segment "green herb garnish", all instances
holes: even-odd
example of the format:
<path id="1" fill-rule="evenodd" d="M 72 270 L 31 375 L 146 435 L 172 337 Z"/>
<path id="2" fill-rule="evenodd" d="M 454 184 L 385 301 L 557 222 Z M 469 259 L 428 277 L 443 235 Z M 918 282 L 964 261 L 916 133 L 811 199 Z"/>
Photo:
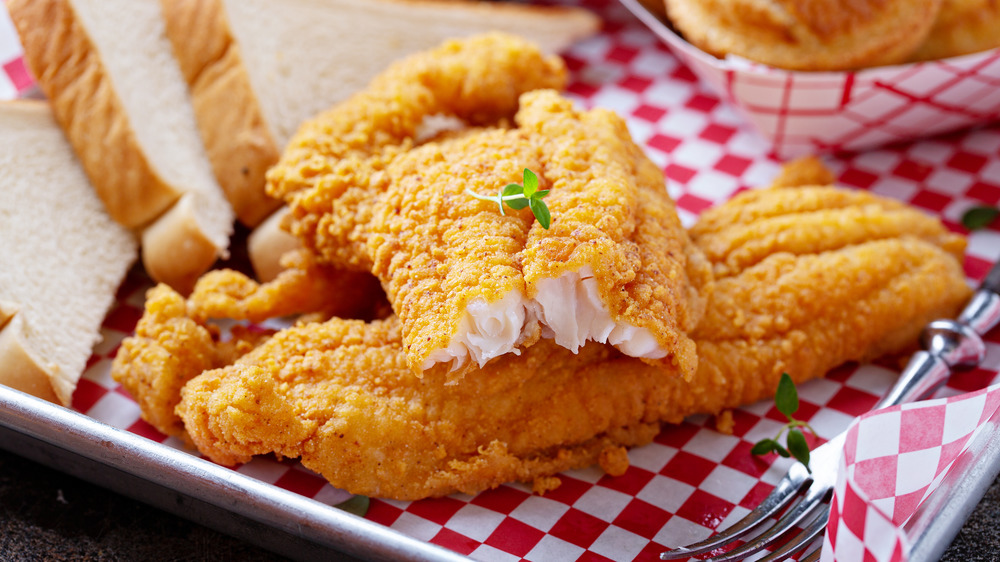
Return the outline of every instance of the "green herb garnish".
<path id="1" fill-rule="evenodd" d="M 1000 214 L 1000 209 L 987 206 L 977 206 L 971 208 L 964 213 L 961 219 L 963 226 L 970 230 L 976 230 L 984 228 L 991 224 Z"/>
<path id="2" fill-rule="evenodd" d="M 334 506 L 335 507 L 353 514 L 363 517 L 367 512 L 370 505 L 370 501 L 369 497 L 361 495 L 355 495 L 349 499 Z"/>
<path id="3" fill-rule="evenodd" d="M 466 193 L 478 199 L 496 202 L 499 206 L 501 214 L 504 214 L 504 204 L 515 210 L 519 210 L 529 207 L 542 228 L 548 229 L 551 221 L 549 209 L 542 199 L 549 194 L 549 190 L 538 191 L 538 178 L 536 174 L 525 167 L 523 174 L 523 185 L 511 183 L 500 190 L 497 196 L 487 196 L 479 194 L 467 189 Z"/>
<path id="4" fill-rule="evenodd" d="M 773 439 L 762 439 L 753 446 L 751 453 L 755 455 L 762 455 L 773 452 L 785 458 L 792 457 L 804 464 L 809 471 L 810 450 L 804 435 L 800 428 L 805 428 L 815 436 L 815 432 L 808 423 L 797 420 L 792 417 L 799 407 L 799 401 L 795 385 L 788 373 L 783 373 L 779 382 L 775 396 L 775 405 L 779 412 L 785 415 L 788 421 Z M 786 440 L 787 448 L 779 442 L 780 436 L 787 430 Z"/>

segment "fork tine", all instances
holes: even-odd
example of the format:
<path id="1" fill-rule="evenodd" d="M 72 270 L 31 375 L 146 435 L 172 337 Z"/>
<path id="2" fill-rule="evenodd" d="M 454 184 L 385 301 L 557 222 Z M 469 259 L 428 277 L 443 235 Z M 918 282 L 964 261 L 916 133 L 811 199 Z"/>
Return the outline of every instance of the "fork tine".
<path id="1" fill-rule="evenodd" d="M 660 560 L 671 560 L 699 555 L 715 549 L 750 532 L 779 512 L 793 500 L 813 479 L 804 466 L 797 464 L 792 466 L 768 496 L 752 511 L 743 518 L 722 532 L 699 542 L 681 547 L 676 547 L 660 554 Z"/>
<path id="2" fill-rule="evenodd" d="M 801 532 L 781 547 L 765 557 L 757 561 L 760 562 L 779 562 L 785 560 L 797 552 L 803 549 L 807 546 L 825 530 L 829 517 L 829 512 L 823 509 Z"/>
<path id="3" fill-rule="evenodd" d="M 811 486 L 802 500 L 791 508 L 779 521 L 752 541 L 716 557 L 704 560 L 707 562 L 722 562 L 742 559 L 771 545 L 790 529 L 812 513 L 819 507 L 825 507 L 832 493 L 832 488 L 824 484 Z"/>

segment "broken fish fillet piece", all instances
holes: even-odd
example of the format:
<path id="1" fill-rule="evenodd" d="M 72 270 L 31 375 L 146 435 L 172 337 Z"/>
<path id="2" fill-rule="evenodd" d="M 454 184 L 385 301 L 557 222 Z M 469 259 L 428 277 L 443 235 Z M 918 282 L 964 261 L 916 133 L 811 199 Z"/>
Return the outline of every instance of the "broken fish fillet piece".
<path id="1" fill-rule="evenodd" d="M 552 190 L 546 200 L 553 219 L 549 230 L 534 222 L 521 257 L 527 293 L 531 298 L 544 335 L 553 337 L 558 344 L 574 351 L 589 341 L 611 343 L 628 356 L 669 361 L 685 376 L 691 376 L 697 364 L 693 343 L 686 334 L 698 324 L 713 286 L 708 264 L 689 238 L 680 221 L 673 201 L 667 193 L 662 172 L 632 140 L 624 120 L 609 110 L 577 111 L 569 100 L 552 92 L 527 93 L 515 119 L 519 128 L 538 140 L 543 173 Z"/>
<path id="2" fill-rule="evenodd" d="M 576 353 L 588 340 L 612 344 L 627 355 L 673 364 L 684 377 L 693 375 L 697 361 L 694 344 L 686 335 L 700 320 L 712 282 L 708 264 L 689 240 L 666 189 L 661 171 L 633 143 L 622 119 L 607 110 L 580 111 L 554 90 L 536 90 L 522 95 L 515 128 L 473 131 L 420 146 L 397 156 L 385 167 L 386 192 L 375 204 L 367 242 L 375 275 L 381 279 L 401 325 L 403 344 L 410 366 L 418 373 L 446 363 L 457 378 L 474 363 L 482 367 L 491 359 L 509 353 L 519 353 L 543 336 Z M 466 192 L 495 194 L 503 185 L 520 181 L 525 168 L 537 171 L 540 190 L 552 189 L 546 199 L 553 216 L 548 230 L 535 221 L 529 209 L 500 211 L 495 203 L 474 198 Z"/>

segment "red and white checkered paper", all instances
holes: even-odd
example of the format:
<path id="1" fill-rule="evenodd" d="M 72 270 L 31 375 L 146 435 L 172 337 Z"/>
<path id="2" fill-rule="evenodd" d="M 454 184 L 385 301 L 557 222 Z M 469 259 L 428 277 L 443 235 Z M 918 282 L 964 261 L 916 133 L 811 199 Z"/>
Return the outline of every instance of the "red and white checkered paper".
<path id="1" fill-rule="evenodd" d="M 981 432 L 994 423 L 1000 404 L 1000 384 L 988 388 L 955 396 L 893 407 L 866 414 L 851 424 L 847 434 L 821 559 L 825 562 L 864 560 L 891 562 L 905 561 L 910 541 L 902 528 L 924 501 L 936 490 L 960 456 Z"/>
<path id="2" fill-rule="evenodd" d="M 373 499 L 367 519 L 480 560 L 655 560 L 666 547 L 697 541 L 743 516 L 769 492 L 787 468 L 787 461 L 751 456 L 752 442 L 775 434 L 784 419 L 768 400 L 736 410 L 732 435 L 716 432 L 714 420 L 701 415 L 665 429 L 651 445 L 630 451 L 631 466 L 623 476 L 611 479 L 596 468 L 566 472 L 558 489 L 539 497 L 522 484 L 508 484 L 475 496 L 460 495 L 412 502 Z M 634 138 L 663 169 L 684 221 L 689 225 L 703 209 L 727 199 L 738 190 L 766 184 L 781 166 L 770 145 L 730 102 L 723 100 L 649 30 L 614 0 L 581 0 L 604 19 L 603 31 L 564 53 L 573 75 L 569 93 L 583 105 L 609 107 L 625 117 Z M 960 232 L 959 216 L 974 204 L 1000 204 L 1000 126 L 992 125 L 936 138 L 864 152 L 825 157 L 842 184 L 906 201 L 942 218 L 949 227 Z M 97 419 L 179 449 L 177 440 L 164 437 L 140 419 L 137 404 L 109 377 L 110 363 L 121 340 L 131 332 L 141 313 L 148 278 L 138 269 L 126 279 L 103 327 L 104 341 L 97 346 L 74 396 L 73 408 Z M 873 365 L 846 365 L 833 371 L 825 378 L 800 385 L 800 413 L 825 440 L 845 429 L 854 418 L 870 409 L 896 378 L 896 371 Z M 295 462 L 263 457 L 233 470 L 333 505 L 347 496 Z M 32 87 L 20 58 L 20 51 L 4 12 L 0 18 L 1 94 L 9 98 Z M 939 395 L 952 396 L 982 389 L 1000 381 L 1000 332 L 988 336 L 988 355 L 983 367 L 956 375 Z M 995 227 L 971 235 L 965 270 L 973 283 L 1000 257 L 1000 230 Z"/>

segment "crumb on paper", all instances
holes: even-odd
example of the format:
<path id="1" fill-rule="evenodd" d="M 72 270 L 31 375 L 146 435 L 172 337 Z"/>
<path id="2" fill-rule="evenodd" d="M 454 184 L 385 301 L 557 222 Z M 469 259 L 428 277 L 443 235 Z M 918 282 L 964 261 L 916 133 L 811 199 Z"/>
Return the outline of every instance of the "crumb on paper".
<path id="1" fill-rule="evenodd" d="M 721 433 L 727 435 L 732 435 L 734 427 L 734 419 L 732 410 L 724 410 L 716 416 L 716 430 Z"/>
<path id="2" fill-rule="evenodd" d="M 561 479 L 556 476 L 544 476 L 534 479 L 532 485 L 532 492 L 540 496 L 541 496 L 550 491 L 557 489 L 561 484 Z"/>
<path id="3" fill-rule="evenodd" d="M 817 156 L 806 156 L 791 161 L 785 164 L 772 182 L 770 187 L 795 187 L 811 185 L 833 185 L 836 179 L 832 171 Z"/>
<path id="4" fill-rule="evenodd" d="M 601 451 L 598 462 L 600 467 L 610 476 L 619 476 L 625 473 L 629 466 L 629 460 L 626 448 L 619 446 L 617 447 L 606 447 Z"/>

